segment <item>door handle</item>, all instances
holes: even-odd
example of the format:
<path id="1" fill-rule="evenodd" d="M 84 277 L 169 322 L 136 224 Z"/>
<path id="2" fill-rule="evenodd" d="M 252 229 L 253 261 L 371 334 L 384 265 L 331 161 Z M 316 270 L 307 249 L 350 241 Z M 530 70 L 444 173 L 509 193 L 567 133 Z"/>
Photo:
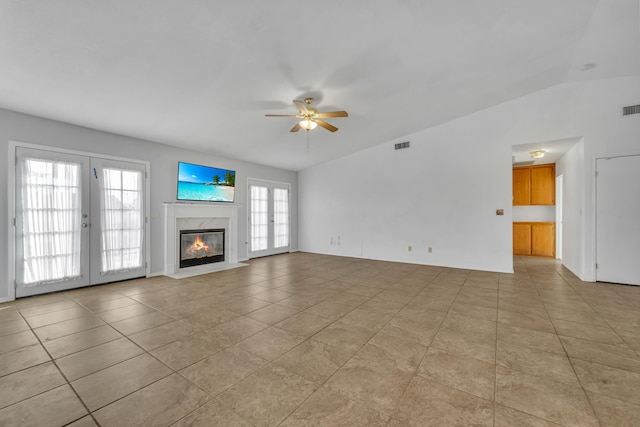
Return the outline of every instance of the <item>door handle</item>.
<path id="1" fill-rule="evenodd" d="M 82 228 L 86 228 L 90 225 L 88 223 L 82 223 Z"/>

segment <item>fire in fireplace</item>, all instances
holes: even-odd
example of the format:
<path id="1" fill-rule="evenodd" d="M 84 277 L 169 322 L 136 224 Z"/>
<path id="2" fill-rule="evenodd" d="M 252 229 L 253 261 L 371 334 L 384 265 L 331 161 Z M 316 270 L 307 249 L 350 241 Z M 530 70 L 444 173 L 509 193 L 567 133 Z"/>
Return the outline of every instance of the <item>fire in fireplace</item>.
<path id="1" fill-rule="evenodd" d="M 223 262 L 225 259 L 225 229 L 205 229 L 203 230 L 180 230 L 180 268 L 188 267 L 218 262 Z"/>

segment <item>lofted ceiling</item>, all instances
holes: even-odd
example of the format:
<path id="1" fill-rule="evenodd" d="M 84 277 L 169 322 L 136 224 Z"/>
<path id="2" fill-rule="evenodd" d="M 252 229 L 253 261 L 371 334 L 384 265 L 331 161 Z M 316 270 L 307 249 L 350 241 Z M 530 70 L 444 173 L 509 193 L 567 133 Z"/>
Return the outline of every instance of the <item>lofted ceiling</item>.
<path id="1" fill-rule="evenodd" d="M 318 3 L 289 0 L 0 0 L 0 107 L 83 126 L 291 170 L 302 169 L 407 135 L 525 94 L 568 81 L 640 74 L 639 0 L 466 0 L 446 1 L 424 0 L 346 1 L 328 0 Z M 341 130 L 333 134 L 319 127 L 309 134 L 309 152 L 305 132 L 289 133 L 295 119 L 265 118 L 265 114 L 296 114 L 292 100 L 313 96 L 320 111 L 347 109 L 351 117 L 327 119 Z M 584 64 L 596 64 L 586 71 Z"/>

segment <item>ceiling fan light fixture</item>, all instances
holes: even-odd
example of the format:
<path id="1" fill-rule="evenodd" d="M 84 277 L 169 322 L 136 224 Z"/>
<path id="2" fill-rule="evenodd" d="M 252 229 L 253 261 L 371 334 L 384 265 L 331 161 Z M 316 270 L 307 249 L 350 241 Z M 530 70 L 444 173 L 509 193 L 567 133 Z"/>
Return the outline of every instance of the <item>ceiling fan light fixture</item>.
<path id="1" fill-rule="evenodd" d="M 538 159 L 543 158 L 546 152 L 545 150 L 533 150 L 535 151 L 531 151 L 530 154 L 531 158 L 536 159 Z"/>
<path id="2" fill-rule="evenodd" d="M 299 122 L 299 126 L 303 129 L 309 131 L 314 129 L 317 127 L 317 123 L 316 122 L 309 119 L 306 119 Z"/>

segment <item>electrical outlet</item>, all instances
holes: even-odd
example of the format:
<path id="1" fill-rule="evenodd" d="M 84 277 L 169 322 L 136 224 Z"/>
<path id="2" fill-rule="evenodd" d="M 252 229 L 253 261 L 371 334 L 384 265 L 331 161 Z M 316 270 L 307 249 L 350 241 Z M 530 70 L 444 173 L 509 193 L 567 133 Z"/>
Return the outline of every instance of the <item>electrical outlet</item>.
<path id="1" fill-rule="evenodd" d="M 428 247 L 428 252 L 431 253 L 432 253 L 432 247 Z"/>

